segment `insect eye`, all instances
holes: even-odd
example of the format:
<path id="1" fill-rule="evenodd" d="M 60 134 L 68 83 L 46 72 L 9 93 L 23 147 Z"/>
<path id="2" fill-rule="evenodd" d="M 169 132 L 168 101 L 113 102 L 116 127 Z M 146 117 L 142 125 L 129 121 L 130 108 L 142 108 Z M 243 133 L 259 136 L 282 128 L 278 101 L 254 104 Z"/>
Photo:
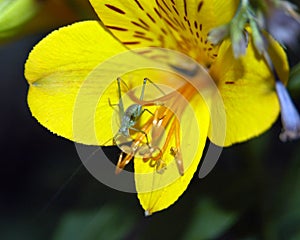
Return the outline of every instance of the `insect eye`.
<path id="1" fill-rule="evenodd" d="M 135 121 L 136 119 L 136 117 L 132 114 L 130 117 L 130 121 Z"/>

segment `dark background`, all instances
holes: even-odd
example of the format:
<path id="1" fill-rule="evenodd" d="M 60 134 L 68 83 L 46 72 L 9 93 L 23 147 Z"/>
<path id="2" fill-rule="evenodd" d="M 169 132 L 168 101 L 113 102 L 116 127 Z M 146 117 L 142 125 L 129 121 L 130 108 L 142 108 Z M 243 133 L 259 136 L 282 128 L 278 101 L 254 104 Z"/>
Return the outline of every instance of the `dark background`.
<path id="1" fill-rule="evenodd" d="M 0 239 L 18 240 L 61 239 L 87 240 L 100 239 L 247 239 L 300 239 L 300 154 L 299 141 L 288 143 L 281 143 L 278 137 L 281 130 L 281 125 L 279 119 L 270 131 L 250 141 L 225 149 L 214 170 L 203 180 L 195 176 L 187 190 L 175 205 L 146 219 L 135 194 L 124 193 L 108 188 L 94 179 L 82 165 L 72 142 L 56 136 L 40 125 L 31 115 L 26 102 L 28 86 L 23 75 L 25 61 L 31 49 L 47 32 L 24 36 L 0 45 L 0 107 L 1 111 L 0 126 L 0 152 L 1 156 L 0 179 Z M 289 49 L 289 57 L 292 65 L 299 62 L 299 49 Z M 292 97 L 300 110 L 300 89 L 292 89 Z M 111 155 L 117 151 L 114 147 L 104 149 Z"/>

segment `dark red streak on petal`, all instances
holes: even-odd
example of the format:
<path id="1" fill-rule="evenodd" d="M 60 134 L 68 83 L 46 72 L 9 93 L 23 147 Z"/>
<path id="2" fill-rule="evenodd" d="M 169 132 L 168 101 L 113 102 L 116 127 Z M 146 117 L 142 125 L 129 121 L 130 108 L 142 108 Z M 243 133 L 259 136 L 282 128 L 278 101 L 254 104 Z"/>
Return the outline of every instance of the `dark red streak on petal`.
<path id="1" fill-rule="evenodd" d="M 157 22 L 155 20 L 148 12 L 147 15 L 152 22 L 155 23 Z"/>
<path id="2" fill-rule="evenodd" d="M 143 26 L 140 24 L 136 22 L 132 21 L 131 22 L 132 24 L 141 28 L 148 31 L 149 29 L 144 26 Z"/>
<path id="3" fill-rule="evenodd" d="M 158 0 L 156 0 L 157 5 L 168 17 L 168 14 L 164 8 L 159 4 Z"/>
<path id="4" fill-rule="evenodd" d="M 140 4 L 138 0 L 135 0 L 135 1 L 139 7 L 140 9 L 144 11 L 144 9 L 141 4 Z"/>
<path id="5" fill-rule="evenodd" d="M 150 28 L 148 24 L 141 19 L 139 17 L 139 20 L 145 27 L 149 29 Z"/>
<path id="6" fill-rule="evenodd" d="M 139 35 L 133 35 L 133 37 L 138 38 L 139 38 L 149 41 L 153 41 L 153 39 L 151 38 Z"/>
<path id="7" fill-rule="evenodd" d="M 198 5 L 197 12 L 199 13 L 200 12 L 204 2 L 202 1 L 200 1 Z"/>
<path id="8" fill-rule="evenodd" d="M 126 13 L 122 10 L 114 6 L 109 4 L 105 4 L 105 6 L 114 11 L 121 14 L 125 14 Z"/>
<path id="9" fill-rule="evenodd" d="M 198 25 L 197 21 L 194 21 L 194 25 L 195 29 L 198 29 Z"/>
<path id="10" fill-rule="evenodd" d="M 180 16 L 180 15 L 176 7 L 174 5 L 172 6 L 174 11 L 175 11 L 178 16 Z"/>
<path id="11" fill-rule="evenodd" d="M 159 18 L 162 18 L 161 14 L 159 12 L 155 7 L 154 9 Z"/>
<path id="12" fill-rule="evenodd" d="M 166 1 L 162 0 L 163 3 L 167 9 L 171 12 L 171 10 L 165 2 Z"/>
<path id="13" fill-rule="evenodd" d="M 127 45 L 133 45 L 140 44 L 140 42 L 138 41 L 132 41 L 128 42 L 122 42 L 122 44 Z"/>
<path id="14" fill-rule="evenodd" d="M 186 0 L 182 1 L 184 2 L 184 8 L 185 16 L 187 16 L 187 4 Z"/>
<path id="15" fill-rule="evenodd" d="M 145 35 L 146 33 L 138 31 L 134 31 L 135 34 L 141 35 Z"/>
<path id="16" fill-rule="evenodd" d="M 115 26 L 112 26 L 106 25 L 107 28 L 110 29 L 121 31 L 128 31 L 128 29 Z"/>

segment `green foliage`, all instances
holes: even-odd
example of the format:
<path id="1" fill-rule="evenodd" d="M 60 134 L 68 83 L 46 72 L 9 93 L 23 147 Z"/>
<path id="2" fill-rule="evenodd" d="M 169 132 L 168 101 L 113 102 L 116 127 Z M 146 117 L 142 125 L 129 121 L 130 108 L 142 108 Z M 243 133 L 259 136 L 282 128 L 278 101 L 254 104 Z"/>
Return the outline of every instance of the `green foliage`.
<path id="1" fill-rule="evenodd" d="M 119 239 L 127 233 L 128 233 L 134 224 L 133 217 L 126 211 L 117 206 L 104 206 L 99 210 L 90 211 L 84 212 L 72 212 L 67 214 L 63 217 L 55 234 L 54 235 L 53 240 L 64 240 L 69 239 L 76 240 L 80 240 L 115 239 Z"/>
<path id="2" fill-rule="evenodd" d="M 210 199 L 201 199 L 195 208 L 193 216 L 191 220 L 191 223 L 188 228 L 184 237 L 184 239 L 196 240 L 207 239 L 214 239 L 223 233 L 228 229 L 236 222 L 238 218 L 238 214 L 235 212 L 230 212 L 223 209 L 215 203 Z"/>
<path id="3" fill-rule="evenodd" d="M 288 84 L 288 88 L 295 94 L 293 95 L 297 94 L 299 97 L 300 91 L 300 63 L 296 64 L 291 70 Z"/>
<path id="4" fill-rule="evenodd" d="M 281 239 L 299 239 L 300 235 L 300 193 L 299 189 L 300 183 L 300 160 L 299 162 L 300 149 L 297 149 L 294 153 L 293 160 L 284 175 L 283 181 L 278 187 L 278 193 L 275 195 L 274 204 L 272 208 L 272 214 L 268 217 L 268 221 L 265 230 L 265 234 L 267 239 L 274 239 L 279 237 Z"/>
<path id="5" fill-rule="evenodd" d="M 13 35 L 16 34 L 21 26 L 35 15 L 39 7 L 39 2 L 35 0 L 0 0 L 0 39 L 8 37 Z"/>

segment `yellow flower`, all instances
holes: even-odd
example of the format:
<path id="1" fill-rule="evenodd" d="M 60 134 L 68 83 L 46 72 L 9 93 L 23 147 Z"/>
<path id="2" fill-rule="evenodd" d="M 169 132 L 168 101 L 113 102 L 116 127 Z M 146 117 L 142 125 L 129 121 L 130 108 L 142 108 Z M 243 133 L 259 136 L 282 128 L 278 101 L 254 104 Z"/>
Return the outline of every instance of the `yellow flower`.
<path id="1" fill-rule="evenodd" d="M 252 42 L 250 29 L 249 43 L 246 54 L 236 61 L 233 55 L 230 41 L 225 41 L 219 46 L 212 45 L 207 39 L 207 34 L 211 29 L 229 22 L 234 15 L 239 1 L 233 0 L 228 1 L 218 0 L 203 1 L 181 0 L 168 1 L 160 0 L 110 1 L 90 0 L 102 22 L 90 21 L 79 22 L 55 31 L 37 44 L 30 54 L 25 67 L 25 75 L 30 85 L 28 99 L 30 110 L 40 123 L 55 133 L 76 142 L 93 145 L 109 145 L 114 142 L 120 145 L 123 152 L 120 156 L 118 167 L 122 168 L 134 157 L 135 182 L 139 200 L 147 214 L 162 210 L 172 205 L 185 190 L 198 166 L 207 137 L 214 143 L 225 146 L 244 141 L 256 136 L 267 130 L 275 121 L 279 113 L 279 105 L 275 90 L 275 82 L 273 74 L 264 59 L 257 54 Z M 151 113 L 144 112 L 136 121 L 134 128 L 139 131 L 130 130 L 130 137 L 134 140 L 128 145 L 123 145 L 119 137 L 128 137 L 117 133 L 121 123 L 115 124 L 120 106 L 117 82 L 118 76 L 122 79 L 120 88 L 126 111 L 130 102 L 141 105 Z M 279 77 L 286 82 L 288 74 L 288 65 L 284 51 L 275 41 L 271 40 L 269 52 Z M 222 119 L 221 109 L 213 97 L 209 98 L 205 97 L 206 83 L 212 79 L 222 98 L 227 119 Z M 170 53 L 160 55 L 152 47 L 156 47 L 178 51 L 190 57 L 203 66 L 203 70 L 186 57 Z M 140 99 L 143 78 L 151 79 L 155 84 L 147 83 L 145 90 L 145 98 Z M 132 51 L 126 52 L 127 48 L 137 50 L 139 55 Z M 219 134 L 225 132 L 223 141 Z M 131 69 L 135 64 L 139 70 Z M 212 96 L 216 92 L 211 92 L 207 95 Z M 157 87 L 165 93 L 158 92 Z M 151 47 L 143 50 L 138 48 Z"/>

